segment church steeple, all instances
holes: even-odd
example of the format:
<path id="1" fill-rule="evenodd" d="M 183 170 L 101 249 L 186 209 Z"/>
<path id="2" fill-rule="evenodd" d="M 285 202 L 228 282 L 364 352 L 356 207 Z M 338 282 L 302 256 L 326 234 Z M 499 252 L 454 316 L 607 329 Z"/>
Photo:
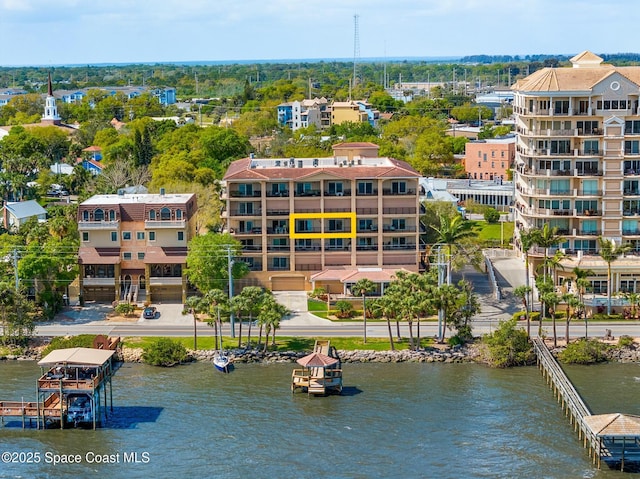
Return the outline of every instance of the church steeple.
<path id="1" fill-rule="evenodd" d="M 51 74 L 49 71 L 48 78 L 48 92 L 47 97 L 45 101 L 45 105 L 44 114 L 41 121 L 43 123 L 47 123 L 57 125 L 61 123 L 61 119 L 57 111 L 56 101 L 53 95 L 52 82 L 51 78 Z"/>

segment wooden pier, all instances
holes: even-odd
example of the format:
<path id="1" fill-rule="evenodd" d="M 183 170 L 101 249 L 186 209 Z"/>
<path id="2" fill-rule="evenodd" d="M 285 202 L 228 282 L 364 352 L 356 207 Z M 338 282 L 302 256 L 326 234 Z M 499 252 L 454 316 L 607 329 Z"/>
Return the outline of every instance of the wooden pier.
<path id="1" fill-rule="evenodd" d="M 538 366 L 566 415 L 583 443 L 583 447 L 588 448 L 589 456 L 599 469 L 603 461 L 612 468 L 620 468 L 623 472 L 626 468 L 637 470 L 640 465 L 640 417 L 636 416 L 617 413 L 611 414 L 593 415 L 591 411 L 566 375 L 541 338 L 537 337 L 532 339 Z"/>
<path id="2" fill-rule="evenodd" d="M 340 394 L 342 391 L 342 375 L 341 362 L 334 348 L 331 348 L 329 340 L 316 340 L 314 351 L 310 354 L 296 361 L 305 368 L 301 369 L 294 369 L 292 373 L 291 391 L 294 392 L 300 390 L 305 391 L 310 395 L 323 395 L 332 392 Z"/>

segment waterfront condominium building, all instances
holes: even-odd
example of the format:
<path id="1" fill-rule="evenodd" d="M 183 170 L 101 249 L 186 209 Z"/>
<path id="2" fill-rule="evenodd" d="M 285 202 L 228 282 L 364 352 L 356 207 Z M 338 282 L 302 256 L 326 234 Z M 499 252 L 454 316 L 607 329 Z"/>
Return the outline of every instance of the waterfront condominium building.
<path id="1" fill-rule="evenodd" d="M 361 277 L 368 277 L 382 286 L 400 269 L 418 271 L 420 263 L 420 231 L 419 174 L 405 162 L 378 156 L 378 146 L 371 143 L 344 143 L 333 146 L 334 156 L 326 158 L 297 158 L 263 159 L 252 157 L 233 162 L 225 173 L 223 199 L 227 203 L 223 214 L 227 231 L 243 244 L 242 261 L 247 263 L 251 271 L 247 279 L 273 290 L 307 290 L 314 286 L 328 288 L 333 293 L 341 293 Z"/>
<path id="2" fill-rule="evenodd" d="M 572 67 L 541 69 L 514 84 L 514 113 L 516 117 L 517 139 L 515 176 L 516 230 L 539 228 L 546 224 L 557 228 L 566 240 L 558 248 L 564 250 L 572 261 L 564 260 L 564 270 L 558 270 L 558 287 L 564 279 L 570 279 L 572 269 L 576 266 L 594 271 L 590 278 L 594 293 L 605 293 L 607 289 L 607 264 L 599 257 L 598 236 L 633 245 L 633 253 L 612 263 L 612 290 L 640 291 L 640 260 L 634 256 L 640 249 L 640 119 L 639 108 L 640 86 L 640 66 L 618 67 L 606 64 L 596 54 L 586 51 L 571 59 Z M 538 263 L 543 251 L 535 248 L 531 250 Z"/>
<path id="3" fill-rule="evenodd" d="M 160 194 L 135 194 L 95 195 L 79 205 L 78 214 L 78 226 L 80 238 L 79 259 L 80 266 L 79 287 L 83 300 L 110 301 L 118 300 L 143 301 L 184 301 L 186 297 L 187 282 L 184 274 L 187 252 L 187 243 L 195 234 L 196 198 L 194 194 L 166 194 L 162 190 Z"/>

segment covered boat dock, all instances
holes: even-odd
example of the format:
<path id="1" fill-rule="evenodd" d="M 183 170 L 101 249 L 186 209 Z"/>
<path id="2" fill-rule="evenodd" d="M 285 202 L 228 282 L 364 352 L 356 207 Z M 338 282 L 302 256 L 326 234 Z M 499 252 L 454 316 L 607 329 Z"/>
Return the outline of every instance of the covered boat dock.
<path id="1" fill-rule="evenodd" d="M 297 360 L 297 363 L 304 367 L 301 369 L 294 369 L 292 376 L 291 391 L 295 392 L 299 390 L 305 391 L 310 395 L 325 395 L 329 393 L 342 393 L 342 375 L 341 362 L 334 348 L 331 347 L 329 341 L 325 341 L 317 340 L 313 352 L 306 356 Z"/>

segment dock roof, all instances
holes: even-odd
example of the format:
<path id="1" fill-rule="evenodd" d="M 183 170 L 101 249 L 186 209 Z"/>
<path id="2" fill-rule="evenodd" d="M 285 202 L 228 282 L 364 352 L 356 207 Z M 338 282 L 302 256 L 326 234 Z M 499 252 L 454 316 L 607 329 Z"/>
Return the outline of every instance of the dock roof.
<path id="1" fill-rule="evenodd" d="M 110 360 L 115 351 L 99 349 L 77 347 L 77 348 L 58 349 L 51 352 L 48 355 L 38 362 L 38 366 L 53 366 L 58 364 L 88 366 L 100 366 Z"/>
<path id="2" fill-rule="evenodd" d="M 640 437 L 640 416 L 616 413 L 607 414 L 588 416 L 584 417 L 584 421 L 596 436 L 605 437 Z"/>

